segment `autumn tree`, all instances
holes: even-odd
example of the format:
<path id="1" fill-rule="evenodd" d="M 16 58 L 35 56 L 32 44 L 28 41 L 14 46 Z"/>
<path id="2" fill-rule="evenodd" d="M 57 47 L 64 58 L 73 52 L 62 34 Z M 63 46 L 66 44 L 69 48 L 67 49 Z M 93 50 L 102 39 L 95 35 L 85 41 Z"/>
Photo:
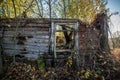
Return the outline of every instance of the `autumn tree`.
<path id="1" fill-rule="evenodd" d="M 105 12 L 106 7 L 105 9 L 105 7 L 107 3 L 107 1 L 105 0 L 70 0 L 70 1 L 66 8 L 68 9 L 66 9 L 67 17 L 70 18 L 78 18 L 84 22 L 92 22 L 93 21 L 96 14 L 101 12 Z"/>
<path id="2" fill-rule="evenodd" d="M 43 9 L 42 5 L 42 1 L 41 3 L 42 0 L 2 0 L 0 3 L 0 17 L 3 18 L 14 18 L 16 14 L 16 17 L 43 17 L 42 7 Z"/>

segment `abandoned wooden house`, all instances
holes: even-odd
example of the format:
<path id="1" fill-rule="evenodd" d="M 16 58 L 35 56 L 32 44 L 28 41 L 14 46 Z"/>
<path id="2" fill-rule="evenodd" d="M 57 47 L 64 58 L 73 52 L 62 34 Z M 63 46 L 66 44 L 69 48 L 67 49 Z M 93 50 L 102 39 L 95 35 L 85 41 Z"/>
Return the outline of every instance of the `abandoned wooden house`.
<path id="1" fill-rule="evenodd" d="M 15 56 L 15 60 L 17 61 L 21 61 L 25 59 L 31 60 L 35 60 L 42 56 L 42 55 L 46 55 L 48 60 L 48 64 L 50 64 L 50 61 L 53 59 L 64 59 L 70 55 L 71 53 L 80 54 L 84 54 L 95 53 L 99 50 L 108 50 L 107 38 L 108 34 L 107 35 L 108 26 L 106 20 L 106 15 L 104 14 L 99 14 L 96 18 L 91 25 L 84 24 L 84 23 L 77 19 L 52 19 L 46 18 L 42 19 L 34 18 L 24 18 L 4 19 L 0 19 L 0 39 L 1 53 L 2 57 L 5 62 L 10 61 L 9 57 Z"/>

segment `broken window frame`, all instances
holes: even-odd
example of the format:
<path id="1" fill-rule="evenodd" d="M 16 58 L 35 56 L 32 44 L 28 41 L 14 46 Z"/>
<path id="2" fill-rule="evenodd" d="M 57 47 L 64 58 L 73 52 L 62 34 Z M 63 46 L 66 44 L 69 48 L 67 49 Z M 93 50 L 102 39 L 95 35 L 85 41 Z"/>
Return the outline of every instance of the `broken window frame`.
<path id="1" fill-rule="evenodd" d="M 56 37 L 55 33 L 57 32 L 56 26 L 59 25 L 65 25 L 70 24 L 74 26 L 75 32 L 75 43 L 74 47 L 75 47 L 74 53 L 77 54 L 79 53 L 79 44 L 78 46 L 79 40 L 78 29 L 79 25 L 79 21 L 75 20 L 77 21 L 71 22 L 73 20 L 64 20 L 66 21 L 62 20 L 63 21 L 56 20 L 52 20 L 51 23 L 51 50 L 53 54 L 54 52 L 54 58 L 57 58 L 56 47 Z"/>

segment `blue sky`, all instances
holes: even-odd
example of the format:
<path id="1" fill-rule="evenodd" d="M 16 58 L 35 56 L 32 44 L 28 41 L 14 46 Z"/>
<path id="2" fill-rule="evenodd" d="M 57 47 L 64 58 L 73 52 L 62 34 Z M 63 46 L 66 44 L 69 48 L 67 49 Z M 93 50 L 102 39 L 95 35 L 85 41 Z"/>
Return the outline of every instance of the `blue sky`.
<path id="1" fill-rule="evenodd" d="M 107 8 L 108 6 L 112 12 L 116 11 L 120 12 L 120 0 L 108 0 Z"/>
<path id="2" fill-rule="evenodd" d="M 110 29 L 112 33 L 117 32 L 115 31 L 120 31 L 120 5 L 120 0 L 108 0 L 107 8 L 111 9 L 110 10 L 110 13 L 117 12 L 119 12 L 119 14 L 117 15 L 115 15 L 111 16 L 111 20 L 113 25 L 110 26 Z"/>

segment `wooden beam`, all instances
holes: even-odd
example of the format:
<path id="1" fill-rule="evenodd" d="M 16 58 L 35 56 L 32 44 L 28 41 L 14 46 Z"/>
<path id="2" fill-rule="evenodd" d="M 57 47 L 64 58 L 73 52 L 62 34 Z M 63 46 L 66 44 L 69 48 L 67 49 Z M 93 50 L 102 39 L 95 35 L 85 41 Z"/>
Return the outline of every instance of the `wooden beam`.
<path id="1" fill-rule="evenodd" d="M 79 36 L 78 31 L 79 23 L 78 21 L 75 25 L 75 32 L 76 30 L 75 39 L 75 45 L 76 53 L 79 54 Z"/>
<path id="2" fill-rule="evenodd" d="M 52 31 L 51 35 L 52 45 L 52 51 L 54 54 L 54 58 L 57 58 L 56 51 L 56 40 L 55 31 L 56 27 L 55 29 L 55 24 L 56 23 L 52 22 Z"/>
<path id="3" fill-rule="evenodd" d="M 73 50 L 69 49 L 63 49 L 59 50 L 56 50 L 56 52 L 73 52 Z"/>
<path id="4" fill-rule="evenodd" d="M 74 32 L 76 30 L 56 30 L 56 32 L 67 32 L 69 31 L 72 32 L 70 31 Z"/>
<path id="5" fill-rule="evenodd" d="M 54 54 L 55 60 L 57 58 L 56 49 L 56 34 L 55 36 L 56 28 L 56 24 L 53 26 L 55 26 L 54 29 Z"/>

